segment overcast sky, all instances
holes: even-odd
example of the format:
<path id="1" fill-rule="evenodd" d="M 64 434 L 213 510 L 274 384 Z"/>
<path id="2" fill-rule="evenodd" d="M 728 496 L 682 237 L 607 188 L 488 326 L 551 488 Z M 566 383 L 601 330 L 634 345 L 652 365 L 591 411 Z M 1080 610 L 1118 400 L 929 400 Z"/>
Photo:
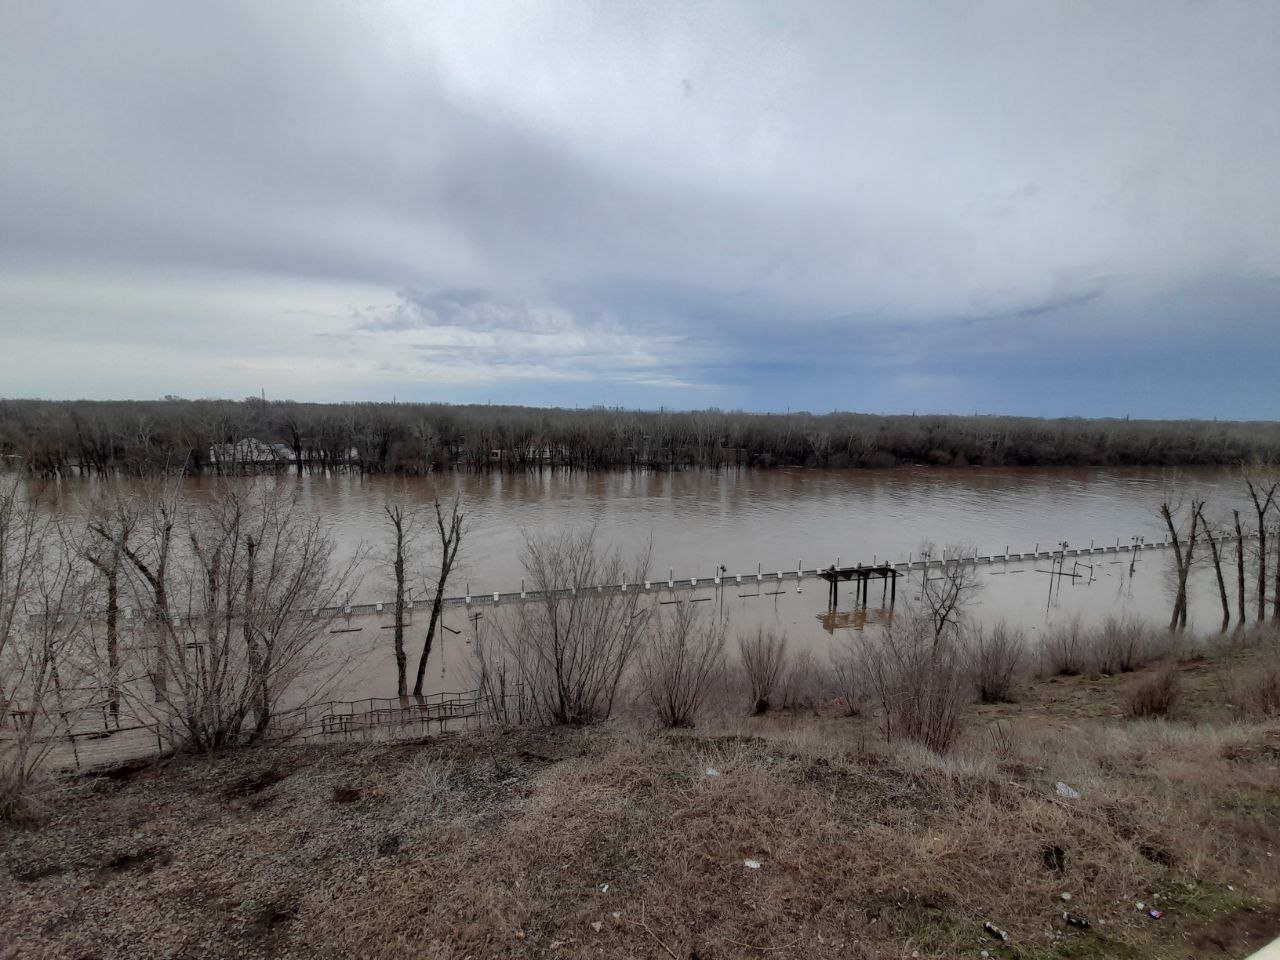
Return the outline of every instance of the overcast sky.
<path id="1" fill-rule="evenodd" d="M 0 0 L 0 396 L 88 397 L 245 396 L 325 400 L 388 399 L 728 408 L 1276 418 L 1280 410 L 1280 4 L 1235 2 L 781 3 L 388 3 Z"/>

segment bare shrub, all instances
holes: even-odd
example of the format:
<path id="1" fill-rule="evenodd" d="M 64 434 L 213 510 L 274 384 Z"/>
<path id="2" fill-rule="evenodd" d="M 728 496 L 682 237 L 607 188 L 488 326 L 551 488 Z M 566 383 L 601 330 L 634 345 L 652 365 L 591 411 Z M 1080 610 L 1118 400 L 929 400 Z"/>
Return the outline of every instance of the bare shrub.
<path id="1" fill-rule="evenodd" d="M 770 709 L 770 699 L 783 675 L 788 641 L 785 633 L 781 634 L 759 627 L 754 634 L 739 634 L 738 645 L 742 663 L 750 693 L 751 713 L 758 714 Z"/>
<path id="2" fill-rule="evenodd" d="M 1044 668 L 1048 673 L 1055 675 L 1077 675 L 1087 668 L 1088 645 L 1086 632 L 1078 616 L 1054 625 L 1045 635 L 1042 643 L 1041 657 Z"/>
<path id="3" fill-rule="evenodd" d="M 1136 718 L 1164 717 L 1168 715 L 1178 703 L 1181 691 L 1180 680 L 1175 667 L 1170 666 L 1162 669 L 1152 677 L 1139 684 L 1130 696 L 1129 705 L 1129 715 Z"/>
<path id="4" fill-rule="evenodd" d="M 661 724 L 667 727 L 692 727 L 709 690 L 723 672 L 727 619 L 701 616 L 698 606 L 690 602 L 673 604 L 673 613 L 656 617 L 650 641 L 641 649 L 639 665 L 645 693 Z"/>
<path id="5" fill-rule="evenodd" d="M 1269 717 L 1280 716 L 1280 665 L 1272 662 L 1248 692 L 1248 705 L 1254 713 Z"/>
<path id="6" fill-rule="evenodd" d="M 986 703 L 1013 702 L 1013 683 L 1018 676 L 1025 658 L 1025 635 L 1021 630 L 1011 627 L 1002 620 L 987 628 L 978 625 L 970 632 L 965 645 L 965 656 L 968 673 L 981 701 Z"/>
<path id="7" fill-rule="evenodd" d="M 1091 634 L 1089 645 L 1089 667 L 1101 674 L 1113 674 L 1133 671 L 1148 663 L 1155 646 L 1148 629 L 1140 622 L 1132 618 L 1119 618 L 1111 616 Z"/>
<path id="8" fill-rule="evenodd" d="M 530 696 L 520 678 L 521 674 L 518 664 L 504 654 L 500 631 L 492 640 L 489 635 L 476 632 L 472 670 L 476 688 L 482 700 L 484 709 L 489 719 L 502 726 L 519 726 L 534 722 L 535 715 Z"/>
<path id="9" fill-rule="evenodd" d="M 940 640 L 934 633 L 935 622 L 927 616 L 906 616 L 896 618 L 887 626 L 879 639 L 867 641 L 862 648 L 863 669 L 870 689 L 878 704 L 882 731 L 887 741 L 902 739 L 920 744 L 938 753 L 945 753 L 954 743 L 960 731 L 967 707 L 968 691 L 967 677 L 954 643 Z"/>
<path id="10" fill-rule="evenodd" d="M 516 604 L 494 619 L 495 638 L 488 650 L 490 672 L 500 669 L 513 682 L 520 685 L 526 698 L 529 719 L 546 724 L 590 724 L 609 718 L 625 672 L 634 660 L 643 640 L 648 611 L 642 608 L 642 592 L 633 587 L 644 579 L 647 555 L 628 565 L 617 552 L 598 546 L 594 527 L 583 532 L 567 532 L 526 539 L 522 563 L 538 597 Z M 632 584 L 632 589 L 620 590 L 622 583 Z"/>
<path id="11" fill-rule="evenodd" d="M 804 649 L 791 659 L 784 670 L 780 684 L 781 707 L 789 708 L 812 707 L 826 697 L 828 687 L 826 671 L 820 669 L 816 658 L 812 650 Z"/>
<path id="12" fill-rule="evenodd" d="M 1248 720 L 1280 716 L 1280 659 L 1272 653 L 1263 665 L 1261 672 L 1247 679 L 1237 673 L 1228 688 L 1224 690 L 1224 696 L 1231 705 L 1234 718 L 1238 720 Z"/>
<path id="13" fill-rule="evenodd" d="M 856 650 L 847 644 L 843 648 L 832 652 L 832 671 L 837 694 L 837 702 L 847 716 L 857 716 L 861 711 L 867 694 L 865 677 L 860 658 Z"/>

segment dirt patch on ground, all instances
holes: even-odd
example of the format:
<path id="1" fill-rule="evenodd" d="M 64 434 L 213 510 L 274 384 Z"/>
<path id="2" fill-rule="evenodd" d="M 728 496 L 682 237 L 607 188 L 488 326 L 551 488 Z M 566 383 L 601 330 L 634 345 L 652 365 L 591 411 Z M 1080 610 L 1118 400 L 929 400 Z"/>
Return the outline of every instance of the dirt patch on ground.
<path id="1" fill-rule="evenodd" d="M 1238 956 L 1250 954 L 1280 936 L 1280 910 L 1247 907 L 1224 918 L 1196 934 L 1192 939 L 1197 950 L 1202 954 Z"/>

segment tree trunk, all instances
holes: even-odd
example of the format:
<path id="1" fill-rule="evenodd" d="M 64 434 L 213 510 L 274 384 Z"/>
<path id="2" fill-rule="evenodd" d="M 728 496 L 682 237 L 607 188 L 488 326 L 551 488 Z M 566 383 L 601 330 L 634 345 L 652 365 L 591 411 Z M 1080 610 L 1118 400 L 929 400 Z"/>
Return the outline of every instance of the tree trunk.
<path id="1" fill-rule="evenodd" d="M 256 558 L 257 544 L 251 536 L 246 538 L 247 562 L 244 610 L 243 634 L 247 652 L 250 676 L 250 689 L 257 687 L 260 694 L 259 703 L 265 703 L 266 679 L 264 675 L 261 654 L 254 629 Z M 257 727 L 264 729 L 265 724 L 260 705 L 258 709 Z"/>
<path id="2" fill-rule="evenodd" d="M 1191 528 L 1185 556 L 1170 507 L 1167 502 L 1161 505 L 1160 512 L 1166 523 L 1174 550 L 1177 569 L 1177 588 L 1169 628 L 1171 632 L 1185 629 L 1187 614 L 1187 581 L 1194 544 L 1197 516 L 1195 504 L 1192 505 Z"/>
<path id="3" fill-rule="evenodd" d="M 108 594 L 106 627 L 107 633 L 106 637 L 109 675 L 108 686 L 109 708 L 112 718 L 118 726 L 120 706 L 118 637 L 118 616 L 119 610 L 118 593 L 119 553 L 117 549 L 108 577 Z"/>
<path id="4" fill-rule="evenodd" d="M 1257 619 L 1259 623 L 1265 620 L 1267 583 L 1266 579 L 1267 561 L 1266 547 L 1267 543 L 1266 531 L 1262 512 L 1259 516 L 1257 592 Z"/>
<path id="5" fill-rule="evenodd" d="M 1201 525 L 1209 544 L 1220 594 L 1223 616 L 1220 632 L 1226 632 L 1230 622 L 1230 608 L 1227 591 L 1223 574 L 1218 542 L 1200 510 L 1199 516 Z"/>
<path id="6" fill-rule="evenodd" d="M 1237 630 L 1242 630 L 1246 622 L 1245 576 L 1245 567 L 1243 545 L 1243 534 L 1238 510 L 1233 510 L 1236 536 L 1237 590 L 1237 601 L 1238 615 Z"/>
<path id="7" fill-rule="evenodd" d="M 1260 483 L 1257 487 L 1252 480 L 1245 478 L 1246 485 L 1254 505 L 1258 523 L 1258 562 L 1257 585 L 1257 619 L 1259 623 L 1265 620 L 1267 583 L 1267 540 L 1266 517 L 1274 502 L 1275 496 L 1280 483 L 1273 483 L 1263 496 Z"/>
<path id="8" fill-rule="evenodd" d="M 438 499 L 435 503 L 437 527 L 441 548 L 441 560 L 440 573 L 436 582 L 430 619 L 416 673 L 413 692 L 415 696 L 422 696 L 426 666 L 441 613 L 448 579 L 455 563 L 463 533 L 465 515 L 459 509 L 459 502 L 455 498 L 447 527 Z"/>
<path id="9" fill-rule="evenodd" d="M 1272 615 L 1273 621 L 1280 622 L 1280 550 L 1278 550 L 1274 567 L 1275 571 L 1273 595 L 1273 610 Z M 1280 543 L 1280 527 L 1273 531 L 1276 541 Z"/>
<path id="10" fill-rule="evenodd" d="M 395 537 L 393 571 L 395 585 L 393 645 L 397 671 L 397 695 L 402 698 L 407 695 L 407 659 L 404 644 L 405 580 L 405 550 L 404 513 L 400 506 L 391 507 L 387 506 L 385 510 L 392 525 Z"/>

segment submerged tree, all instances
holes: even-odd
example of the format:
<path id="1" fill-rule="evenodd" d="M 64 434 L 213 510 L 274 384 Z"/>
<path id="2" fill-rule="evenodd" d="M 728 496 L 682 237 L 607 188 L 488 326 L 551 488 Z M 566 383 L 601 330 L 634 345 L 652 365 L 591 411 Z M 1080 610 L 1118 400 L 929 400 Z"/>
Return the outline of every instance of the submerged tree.
<path id="1" fill-rule="evenodd" d="M 972 549 L 958 545 L 949 545 L 938 552 L 934 544 L 926 543 L 921 546 L 921 555 L 924 560 L 920 599 L 932 626 L 935 641 L 941 641 L 944 633 L 957 627 L 963 614 L 964 608 L 972 602 L 981 588 Z M 936 560 L 937 566 L 931 566 Z"/>
<path id="2" fill-rule="evenodd" d="M 1222 568 L 1222 560 L 1219 549 L 1219 539 L 1215 534 L 1213 529 L 1204 516 L 1203 511 L 1203 501 L 1197 512 L 1201 528 L 1204 532 L 1211 551 L 1212 560 L 1219 590 L 1222 609 L 1222 619 L 1220 631 L 1225 633 L 1229 626 L 1231 613 L 1226 584 Z"/>
<path id="3" fill-rule="evenodd" d="M 1197 538 L 1197 531 L 1204 502 L 1192 498 L 1189 512 L 1189 527 L 1185 547 L 1179 535 L 1176 519 L 1182 508 L 1181 503 L 1171 505 L 1167 500 L 1160 505 L 1160 513 L 1167 526 L 1174 551 L 1176 583 L 1175 596 L 1169 630 L 1185 630 L 1187 622 L 1187 584 Z"/>
<path id="4" fill-rule="evenodd" d="M 1256 595 L 1257 601 L 1257 619 L 1260 623 L 1265 619 L 1266 611 L 1267 579 L 1267 516 L 1275 504 L 1277 494 L 1280 490 L 1280 482 L 1272 481 L 1263 481 L 1246 474 L 1244 481 L 1254 506 L 1257 519 L 1257 552 L 1258 562 Z M 1280 616 L 1280 607 L 1276 613 Z"/>
<path id="5" fill-rule="evenodd" d="M 417 668 L 413 692 L 416 697 L 422 695 L 426 668 L 433 644 L 433 639 L 442 616 L 443 604 L 449 579 L 454 569 L 467 524 L 467 515 L 461 508 L 461 499 L 455 496 L 450 503 L 447 515 L 438 498 L 433 502 L 440 555 L 438 571 L 435 578 L 429 622 Z"/>
<path id="6" fill-rule="evenodd" d="M 121 588 L 128 585 L 122 582 L 127 575 L 125 566 L 126 555 L 137 518 L 134 508 L 122 499 L 101 499 L 94 505 L 88 527 L 89 535 L 83 549 L 84 558 L 97 570 L 104 583 L 106 596 L 105 623 L 105 641 L 107 664 L 107 689 L 109 710 L 113 719 L 118 723 L 120 711 L 120 672 L 119 625 Z"/>
<path id="7" fill-rule="evenodd" d="M 404 698 L 407 694 L 407 660 L 404 642 L 406 603 L 406 554 L 413 536 L 415 517 L 413 511 L 406 511 L 402 505 L 384 505 L 384 510 L 391 526 L 393 534 L 393 551 L 392 568 L 394 581 L 393 644 L 397 675 L 397 696 Z"/>

